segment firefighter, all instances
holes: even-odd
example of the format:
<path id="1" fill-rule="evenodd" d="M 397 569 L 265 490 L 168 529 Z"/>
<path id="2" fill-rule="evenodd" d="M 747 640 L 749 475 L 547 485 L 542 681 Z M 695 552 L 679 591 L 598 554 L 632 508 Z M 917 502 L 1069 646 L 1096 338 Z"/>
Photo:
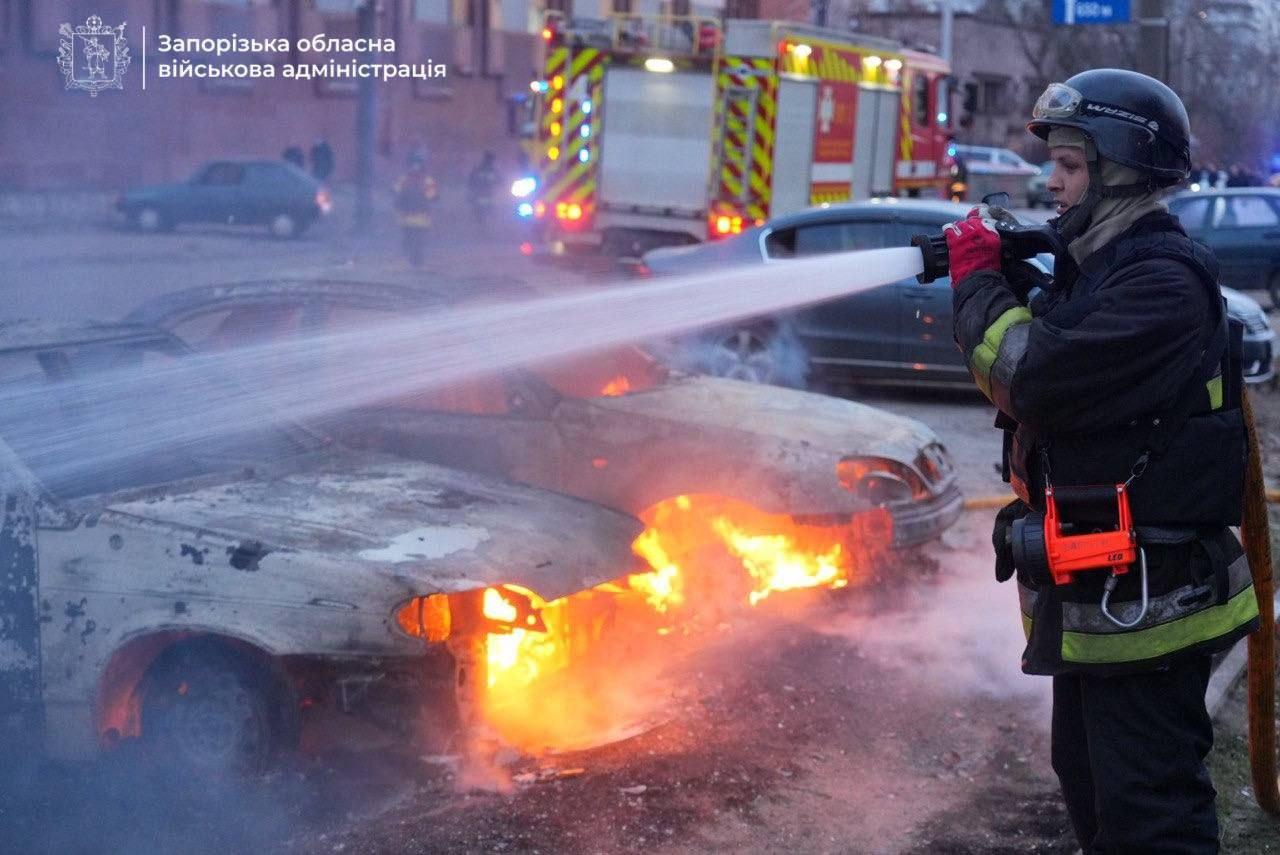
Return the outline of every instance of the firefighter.
<path id="1" fill-rule="evenodd" d="M 402 248 L 411 266 L 416 268 L 422 265 L 427 234 L 432 224 L 430 213 L 437 195 L 435 179 L 427 173 L 425 156 L 416 152 L 409 159 L 409 169 L 397 181 L 394 188 L 395 206 L 402 232 Z"/>
<path id="2" fill-rule="evenodd" d="M 996 425 L 1005 430 L 1004 469 L 1018 499 L 999 512 L 993 536 L 998 581 L 1016 575 L 1026 643 L 1023 671 L 1053 676 L 1052 759 L 1077 839 L 1085 853 L 1218 852 L 1215 792 L 1204 762 L 1214 735 L 1204 701 L 1212 657 L 1258 627 L 1258 609 L 1244 552 L 1228 527 L 1241 522 L 1245 451 L 1240 379 L 1211 251 L 1190 240 L 1159 199 L 1161 190 L 1179 184 L 1190 170 L 1188 117 L 1178 95 L 1158 80 L 1127 70 L 1095 69 L 1049 86 L 1036 103 L 1028 130 L 1047 143 L 1055 166 L 1047 185 L 1059 206 L 1055 226 L 1066 246 L 1050 280 L 1020 261 L 1003 266 L 993 220 L 1007 214 L 983 206 L 947 228 L 954 306 L 954 333 L 977 384 L 998 409 Z M 1120 576 L 1105 568 L 1078 573 L 1057 585 L 1037 550 L 1048 484 L 1059 494 L 1084 485 L 1104 485 L 1105 490 L 1072 490 L 1075 507 L 1061 507 L 1065 534 L 1115 528 L 1118 484 L 1126 484 L 1141 559 Z"/>

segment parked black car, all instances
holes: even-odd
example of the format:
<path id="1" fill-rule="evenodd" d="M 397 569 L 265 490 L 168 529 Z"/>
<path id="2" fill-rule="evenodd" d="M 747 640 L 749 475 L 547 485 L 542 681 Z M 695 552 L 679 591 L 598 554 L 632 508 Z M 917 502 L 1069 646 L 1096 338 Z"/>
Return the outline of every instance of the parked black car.
<path id="1" fill-rule="evenodd" d="M 1235 288 L 1248 290 L 1267 288 L 1273 308 L 1280 308 L 1280 188 L 1244 187 L 1181 192 L 1170 201 L 1169 208 L 1180 220 L 1190 235 L 1214 250 L 1220 264 L 1222 282 Z"/>
<path id="2" fill-rule="evenodd" d="M 274 237 L 289 238 L 298 236 L 318 218 L 331 210 L 329 192 L 310 175 L 293 165 L 282 161 L 217 161 L 202 166 L 187 182 L 144 186 L 127 190 L 115 205 L 137 229 L 148 232 L 166 231 L 185 223 L 202 223 L 266 225 Z"/>
<path id="3" fill-rule="evenodd" d="M 912 277 L 785 315 L 720 330 L 696 342 L 681 342 L 675 351 L 687 360 L 683 367 L 760 382 L 805 383 L 817 380 L 885 385 L 972 387 L 972 379 L 953 340 L 950 278 L 945 277 L 923 286 Z M 948 202 L 889 198 L 809 209 L 782 217 L 720 242 L 652 251 L 644 256 L 641 272 L 658 275 L 758 263 L 777 263 L 793 258 L 836 252 L 906 246 L 914 234 L 939 232 L 944 224 L 966 216 L 972 205 Z M 1274 334 L 1259 304 L 1241 293 L 1223 287 L 1230 313 L 1246 324 L 1244 364 L 1247 382 L 1261 382 L 1271 378 Z M 1053 259 L 1046 254 L 1035 261 L 1051 271 Z"/>

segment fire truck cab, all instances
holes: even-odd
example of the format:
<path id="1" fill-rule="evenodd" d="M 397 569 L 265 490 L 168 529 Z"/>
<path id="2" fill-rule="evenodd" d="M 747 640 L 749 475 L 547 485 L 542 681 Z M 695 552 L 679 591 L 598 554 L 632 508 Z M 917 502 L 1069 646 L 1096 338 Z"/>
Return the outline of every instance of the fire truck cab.
<path id="1" fill-rule="evenodd" d="M 534 83 L 539 180 L 535 198 L 520 208 L 534 230 L 532 244 L 548 255 L 597 250 L 611 256 L 637 257 L 652 248 L 726 236 L 771 217 L 821 203 L 896 194 L 945 198 L 950 173 L 945 86 L 949 68 L 939 59 L 888 40 L 786 22 L 731 19 L 723 24 L 710 18 L 617 15 L 599 22 L 551 16 L 543 33 L 546 51 L 544 78 Z"/>

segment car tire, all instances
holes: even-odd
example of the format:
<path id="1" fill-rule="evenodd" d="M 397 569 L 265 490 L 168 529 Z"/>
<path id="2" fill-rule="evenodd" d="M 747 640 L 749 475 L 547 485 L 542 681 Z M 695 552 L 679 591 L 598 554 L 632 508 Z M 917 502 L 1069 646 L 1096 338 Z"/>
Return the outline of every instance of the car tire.
<path id="1" fill-rule="evenodd" d="M 757 328 L 740 328 L 714 341 L 708 358 L 707 373 L 722 377 L 766 384 L 776 383 L 778 377 L 778 367 L 771 348 L 771 337 L 764 331 Z"/>
<path id="2" fill-rule="evenodd" d="M 210 643 L 185 643 L 169 649 L 151 666 L 144 683 L 141 705 L 141 736 L 154 758 L 176 771 L 204 774 L 227 773 L 249 775 L 260 773 L 267 767 L 275 747 L 270 701 L 270 679 L 243 657 L 225 647 Z"/>
<path id="3" fill-rule="evenodd" d="M 172 223 L 162 210 L 157 207 L 148 205 L 136 209 L 132 216 L 133 225 L 140 231 L 146 233 L 155 233 L 167 231 L 172 227 Z"/>
<path id="4" fill-rule="evenodd" d="M 280 239 L 290 239 L 298 236 L 301 232 L 301 225 L 298 218 L 287 212 L 281 212 L 272 216 L 268 224 L 269 229 L 273 237 Z"/>
<path id="5" fill-rule="evenodd" d="M 1280 270 L 1275 270 L 1270 275 L 1267 284 L 1267 288 L 1271 303 L 1271 309 L 1274 310 L 1280 309 Z"/>

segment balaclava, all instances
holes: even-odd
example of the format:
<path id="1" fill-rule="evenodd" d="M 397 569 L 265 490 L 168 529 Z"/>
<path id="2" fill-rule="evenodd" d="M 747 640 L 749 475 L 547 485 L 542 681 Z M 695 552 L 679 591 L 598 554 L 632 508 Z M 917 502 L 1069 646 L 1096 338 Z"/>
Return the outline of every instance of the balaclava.
<path id="1" fill-rule="evenodd" d="M 1146 179 L 1143 173 L 1122 164 L 1101 158 L 1092 140 L 1078 128 L 1058 126 L 1050 129 L 1047 139 L 1049 147 L 1069 146 L 1081 149 L 1089 165 L 1090 185 L 1083 197 L 1058 220 L 1059 229 L 1068 242 L 1068 251 L 1077 264 L 1117 237 L 1143 216 L 1166 209 L 1155 188 L 1132 194 L 1102 197 L 1093 185 L 1098 178 L 1102 187 L 1141 185 Z"/>

